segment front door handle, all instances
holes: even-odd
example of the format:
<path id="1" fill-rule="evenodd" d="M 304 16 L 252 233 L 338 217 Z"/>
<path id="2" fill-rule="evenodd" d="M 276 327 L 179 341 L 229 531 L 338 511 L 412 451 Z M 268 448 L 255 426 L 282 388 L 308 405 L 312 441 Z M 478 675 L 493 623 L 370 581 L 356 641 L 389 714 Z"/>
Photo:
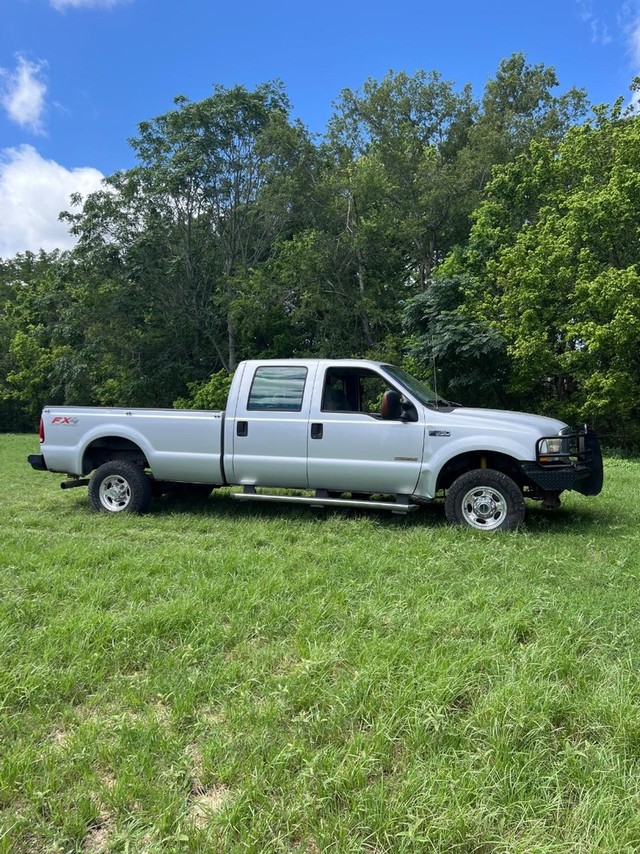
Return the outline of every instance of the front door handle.
<path id="1" fill-rule="evenodd" d="M 311 423 L 311 431 L 310 435 L 311 439 L 323 439 L 323 423 Z"/>
<path id="2" fill-rule="evenodd" d="M 237 421 L 237 436 L 242 437 L 246 437 L 248 434 L 248 421 Z"/>

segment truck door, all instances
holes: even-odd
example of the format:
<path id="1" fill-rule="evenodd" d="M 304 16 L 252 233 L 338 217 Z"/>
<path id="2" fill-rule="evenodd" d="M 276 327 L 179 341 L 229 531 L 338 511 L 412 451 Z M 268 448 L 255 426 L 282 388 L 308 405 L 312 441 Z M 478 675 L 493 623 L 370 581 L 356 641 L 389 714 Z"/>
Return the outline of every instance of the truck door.
<path id="1" fill-rule="evenodd" d="M 243 376 L 233 424 L 233 482 L 246 485 L 274 486 L 307 488 L 307 436 L 315 366 L 289 364 L 275 365 L 261 365 L 249 362 Z"/>
<path id="2" fill-rule="evenodd" d="M 412 494 L 415 490 L 422 465 L 425 425 L 422 406 L 415 406 L 415 421 L 409 422 L 382 418 L 381 401 L 386 390 L 397 391 L 386 378 L 372 369 L 353 367 L 330 367 L 318 372 L 310 422 L 308 473 L 310 488 L 322 488 L 333 491 L 375 492 L 397 494 Z"/>

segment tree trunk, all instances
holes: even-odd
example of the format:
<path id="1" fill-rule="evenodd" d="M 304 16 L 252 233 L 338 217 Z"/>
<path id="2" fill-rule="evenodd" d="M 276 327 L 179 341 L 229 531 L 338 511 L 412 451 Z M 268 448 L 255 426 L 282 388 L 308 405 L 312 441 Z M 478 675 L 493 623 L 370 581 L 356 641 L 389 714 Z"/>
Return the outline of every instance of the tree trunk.
<path id="1" fill-rule="evenodd" d="M 373 347 L 373 342 L 369 320 L 366 312 L 363 306 L 359 313 L 361 318 L 363 330 L 368 347 Z M 364 304 L 365 287 L 364 272 L 364 268 L 358 251 L 358 266 L 357 277 L 362 304 Z"/>
<path id="2" fill-rule="evenodd" d="M 235 326 L 231 314 L 230 308 L 227 317 L 228 345 L 228 367 L 229 373 L 233 373 L 237 367 L 236 340 L 236 335 Z"/>

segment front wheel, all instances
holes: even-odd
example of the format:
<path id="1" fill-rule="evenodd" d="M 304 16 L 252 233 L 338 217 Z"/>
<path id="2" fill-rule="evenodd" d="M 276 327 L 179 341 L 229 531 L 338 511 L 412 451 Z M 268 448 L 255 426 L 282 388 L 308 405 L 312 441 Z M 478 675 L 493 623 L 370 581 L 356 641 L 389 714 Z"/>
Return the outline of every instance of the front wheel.
<path id="1" fill-rule="evenodd" d="M 101 465 L 94 473 L 90 481 L 88 489 L 90 503 L 93 510 L 97 512 L 105 511 L 110 512 L 144 513 L 149 509 L 152 493 L 152 487 L 150 479 L 138 465 L 127 461 L 119 460 L 114 460 Z"/>
<path id="2" fill-rule="evenodd" d="M 445 513 L 449 523 L 488 532 L 515 530 L 522 523 L 525 513 L 524 499 L 521 491 L 515 482 L 504 473 L 490 469 L 477 469 L 465 473 L 456 479 L 448 491 L 445 500 Z"/>

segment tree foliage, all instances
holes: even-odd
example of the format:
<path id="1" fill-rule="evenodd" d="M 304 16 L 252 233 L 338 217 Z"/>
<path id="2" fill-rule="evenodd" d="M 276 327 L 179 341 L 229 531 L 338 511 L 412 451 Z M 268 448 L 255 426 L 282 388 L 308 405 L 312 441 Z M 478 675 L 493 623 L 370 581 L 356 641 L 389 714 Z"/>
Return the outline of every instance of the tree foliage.
<path id="1" fill-rule="evenodd" d="M 468 405 L 493 405 L 503 407 L 509 404 L 503 387 L 508 376 L 508 360 L 505 340 L 499 331 L 483 319 L 470 318 L 463 310 L 468 283 L 463 277 L 452 277 L 434 282 L 431 287 L 411 300 L 405 309 L 404 320 L 409 336 L 409 354 L 417 363 L 417 373 L 422 365 L 426 380 L 433 376 L 433 384 L 438 391 L 445 389 L 447 395 L 456 401 L 463 401 Z"/>
<path id="2" fill-rule="evenodd" d="M 224 371 L 220 371 L 213 374 L 207 382 L 201 383 L 188 383 L 189 396 L 179 398 L 172 403 L 175 408 L 206 410 L 224 410 L 233 376 Z"/>
<path id="3" fill-rule="evenodd" d="M 569 419 L 588 418 L 627 445 L 638 442 L 639 341 L 638 231 L 640 120 L 617 105 L 586 115 L 585 93 L 574 89 L 559 94 L 555 71 L 516 54 L 503 60 L 479 97 L 432 72 L 393 72 L 341 93 L 323 139 L 317 140 L 292 118 L 284 86 L 276 81 L 254 88 L 215 86 L 210 96 L 196 103 L 179 96 L 170 111 L 140 124 L 132 143 L 136 165 L 108 177 L 101 192 L 75 199 L 64 217 L 79 241 L 72 252 L 20 256 L 0 262 L 0 428 L 17 430 L 33 424 L 43 403 L 220 406 L 230 375 L 242 357 L 363 356 L 401 361 L 425 376 L 435 375 L 441 393 L 466 403 L 540 409 Z"/>
<path id="4" fill-rule="evenodd" d="M 597 110 L 594 120 L 571 128 L 557 148 L 547 140 L 532 143 L 527 152 L 497 171 L 477 212 L 467 248 L 449 259 L 443 271 L 464 272 L 472 278 L 466 290 L 465 316 L 488 324 L 506 339 L 510 368 L 507 391 L 531 407 L 541 407 L 570 419 L 590 419 L 623 444 L 636 444 L 640 436 L 640 294 L 638 228 L 640 217 L 640 120 L 617 104 L 611 111 Z"/>

